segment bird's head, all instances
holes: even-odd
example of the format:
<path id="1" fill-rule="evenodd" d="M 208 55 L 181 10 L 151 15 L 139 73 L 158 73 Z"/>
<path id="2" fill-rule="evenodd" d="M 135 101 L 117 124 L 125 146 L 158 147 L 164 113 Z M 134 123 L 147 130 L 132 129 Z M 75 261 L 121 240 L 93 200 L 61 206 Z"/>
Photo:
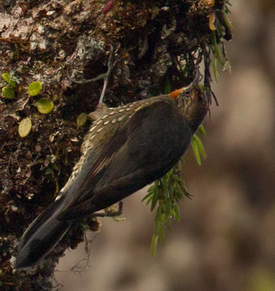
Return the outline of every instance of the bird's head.
<path id="1" fill-rule="evenodd" d="M 199 85 L 199 75 L 197 74 L 194 80 L 189 86 L 178 89 L 170 93 L 168 96 L 176 102 L 182 114 L 188 121 L 190 127 L 193 133 L 195 133 L 197 129 L 203 120 L 209 109 L 209 105 L 207 99 L 207 97 L 201 85 Z"/>

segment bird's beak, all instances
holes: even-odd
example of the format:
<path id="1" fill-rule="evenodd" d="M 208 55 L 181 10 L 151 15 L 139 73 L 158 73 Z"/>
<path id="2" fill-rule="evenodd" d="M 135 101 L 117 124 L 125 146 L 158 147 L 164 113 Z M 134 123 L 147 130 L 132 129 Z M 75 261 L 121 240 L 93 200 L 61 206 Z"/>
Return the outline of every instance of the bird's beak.
<path id="1" fill-rule="evenodd" d="M 197 69 L 195 77 L 193 81 L 187 86 L 180 89 L 175 90 L 168 94 L 170 98 L 174 100 L 174 99 L 178 98 L 178 97 L 182 92 L 186 92 L 191 90 L 190 89 L 195 85 L 198 85 L 200 81 L 201 77 L 201 75 L 198 69 Z"/>

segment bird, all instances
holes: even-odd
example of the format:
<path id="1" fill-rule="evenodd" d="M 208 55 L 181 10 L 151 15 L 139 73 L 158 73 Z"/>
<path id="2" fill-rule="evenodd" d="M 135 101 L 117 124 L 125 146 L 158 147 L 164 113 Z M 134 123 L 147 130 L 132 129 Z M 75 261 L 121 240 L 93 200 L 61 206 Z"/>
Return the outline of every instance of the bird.
<path id="1" fill-rule="evenodd" d="M 197 80 L 190 85 L 174 91 L 168 94 L 156 96 L 113 108 L 109 108 L 103 103 L 99 103 L 95 111 L 89 114 L 93 121 L 85 137 L 81 149 L 82 155 L 74 167 L 68 181 L 60 191 L 57 197 L 30 225 L 24 233 L 19 244 L 15 265 L 17 269 L 31 267 L 35 265 L 45 257 L 57 244 L 67 232 L 75 221 L 90 215 L 95 215 L 99 211 L 107 208 L 139 190 L 166 174 L 181 158 L 190 145 L 191 139 L 209 110 L 208 102 L 204 91 Z"/>

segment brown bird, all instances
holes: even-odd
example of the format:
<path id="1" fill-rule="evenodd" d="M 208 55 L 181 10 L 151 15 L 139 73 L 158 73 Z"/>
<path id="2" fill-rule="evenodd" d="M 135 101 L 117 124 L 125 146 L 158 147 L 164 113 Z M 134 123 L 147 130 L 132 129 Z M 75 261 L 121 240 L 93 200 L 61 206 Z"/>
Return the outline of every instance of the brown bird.
<path id="1" fill-rule="evenodd" d="M 48 254 L 66 233 L 74 221 L 83 217 L 93 214 L 114 204 L 166 174 L 179 160 L 190 145 L 191 138 L 204 118 L 208 110 L 208 105 L 203 91 L 196 81 L 190 86 L 175 91 L 169 94 L 135 102 L 116 108 L 109 108 L 100 102 L 95 112 L 90 115 L 95 119 L 86 135 L 82 147 L 82 155 L 79 161 L 75 166 L 67 183 L 63 188 L 54 202 L 40 215 L 35 219 L 25 232 L 19 245 L 19 250 L 16 261 L 16 268 L 28 267 L 33 265 Z"/>

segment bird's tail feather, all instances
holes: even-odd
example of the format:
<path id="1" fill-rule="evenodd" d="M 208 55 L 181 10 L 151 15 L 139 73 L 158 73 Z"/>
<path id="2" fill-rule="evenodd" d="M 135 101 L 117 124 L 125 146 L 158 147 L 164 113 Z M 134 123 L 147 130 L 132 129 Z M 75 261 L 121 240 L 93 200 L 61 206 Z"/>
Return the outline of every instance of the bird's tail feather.
<path id="1" fill-rule="evenodd" d="M 71 221 L 59 221 L 57 217 L 64 209 L 63 198 L 56 200 L 38 216 L 28 228 L 25 232 L 19 245 L 17 258 L 16 259 L 16 268 L 22 268 L 29 267 L 33 265 L 48 254 L 66 233 L 71 225 Z"/>

